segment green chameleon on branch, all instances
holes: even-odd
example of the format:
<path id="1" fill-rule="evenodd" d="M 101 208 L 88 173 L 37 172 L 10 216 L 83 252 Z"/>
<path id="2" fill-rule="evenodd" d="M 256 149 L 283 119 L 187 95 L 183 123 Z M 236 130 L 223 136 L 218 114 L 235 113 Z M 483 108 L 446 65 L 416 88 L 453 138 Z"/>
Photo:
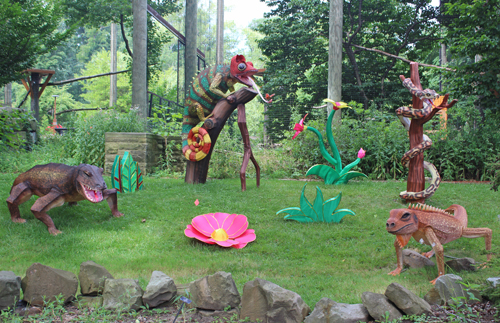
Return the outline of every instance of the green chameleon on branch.
<path id="1" fill-rule="evenodd" d="M 226 99 L 230 103 L 234 103 L 235 99 L 232 95 L 235 90 L 233 85 L 240 83 L 255 89 L 266 103 L 271 103 L 270 96 L 266 94 L 268 100 L 264 99 L 253 79 L 254 76 L 260 76 L 266 69 L 256 69 L 251 62 L 246 62 L 244 55 L 235 55 L 231 60 L 230 65 L 225 64 L 209 67 L 199 73 L 193 80 L 187 94 L 185 101 L 185 105 L 182 128 L 182 151 L 185 158 L 193 162 L 202 160 L 210 151 L 211 141 L 206 129 L 196 126 L 201 122 L 203 122 L 212 116 L 213 110 L 219 100 Z"/>

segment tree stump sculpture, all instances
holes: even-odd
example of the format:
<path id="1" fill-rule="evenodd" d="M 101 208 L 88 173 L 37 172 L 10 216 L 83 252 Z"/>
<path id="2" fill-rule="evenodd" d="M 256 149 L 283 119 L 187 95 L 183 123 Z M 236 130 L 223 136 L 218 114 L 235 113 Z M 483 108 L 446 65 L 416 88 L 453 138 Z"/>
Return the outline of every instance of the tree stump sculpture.
<path id="1" fill-rule="evenodd" d="M 407 190 L 400 193 L 400 197 L 406 200 L 406 202 L 413 202 L 424 203 L 426 198 L 430 197 L 435 191 L 439 185 L 440 178 L 435 167 L 431 164 L 424 161 L 423 151 L 431 146 L 431 140 L 423 133 L 423 125 L 433 118 L 438 111 L 444 108 L 451 108 L 458 100 L 453 100 L 448 104 L 448 100 L 449 94 L 444 95 L 442 102 L 436 107 L 430 98 L 440 97 L 435 91 L 427 89 L 423 91 L 418 70 L 418 63 L 412 62 L 410 65 L 410 79 L 406 78 L 402 75 L 400 75 L 403 85 L 409 89 L 412 95 L 412 108 L 404 107 L 400 107 L 395 111 L 405 126 L 409 126 L 410 150 L 406 152 L 402 160 L 409 168 L 409 172 L 407 182 Z M 431 171 L 433 177 L 433 181 L 429 188 L 425 189 L 425 184 L 424 167 Z M 411 118 L 405 125 L 404 117 Z"/>
<path id="2" fill-rule="evenodd" d="M 187 160 L 185 180 L 186 183 L 201 184 L 206 182 L 211 156 L 218 137 L 227 120 L 233 111 L 238 108 L 238 124 L 243 138 L 244 154 L 240 175 L 242 192 L 246 190 L 246 169 L 250 159 L 256 168 L 256 174 L 257 188 L 260 184 L 260 168 L 252 153 L 248 130 L 246 125 L 245 104 L 253 99 L 257 94 L 257 92 L 247 87 L 244 87 L 232 94 L 235 98 L 234 103 L 229 103 L 228 99 L 221 99 L 216 105 L 213 111 L 213 115 L 205 121 L 202 127 L 207 131 L 211 139 L 211 147 L 206 157 L 199 161 L 195 162 Z"/>

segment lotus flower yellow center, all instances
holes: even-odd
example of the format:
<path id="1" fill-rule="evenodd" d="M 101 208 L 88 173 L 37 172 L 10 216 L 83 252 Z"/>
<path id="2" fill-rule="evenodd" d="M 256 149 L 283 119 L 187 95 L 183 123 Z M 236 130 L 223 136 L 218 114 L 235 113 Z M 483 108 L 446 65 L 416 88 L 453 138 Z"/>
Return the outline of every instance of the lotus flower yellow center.
<path id="1" fill-rule="evenodd" d="M 227 233 L 223 228 L 219 228 L 212 232 L 211 237 L 213 239 L 217 241 L 225 241 L 229 238 Z"/>

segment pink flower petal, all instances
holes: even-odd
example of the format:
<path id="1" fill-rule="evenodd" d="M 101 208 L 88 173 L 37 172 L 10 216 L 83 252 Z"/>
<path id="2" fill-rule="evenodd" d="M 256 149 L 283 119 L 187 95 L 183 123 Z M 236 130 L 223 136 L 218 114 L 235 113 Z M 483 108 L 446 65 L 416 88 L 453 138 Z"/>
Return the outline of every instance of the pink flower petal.
<path id="1" fill-rule="evenodd" d="M 248 222 L 247 217 L 243 215 L 232 214 L 227 216 L 227 217 L 223 223 L 223 228 L 226 232 L 228 234 L 229 238 L 236 238 L 238 237 L 246 231 L 248 227 Z"/>
<path id="2" fill-rule="evenodd" d="M 365 152 L 362 147 L 358 152 L 358 158 L 362 159 L 363 158 L 365 157 Z"/>
<path id="3" fill-rule="evenodd" d="M 184 232 L 187 237 L 194 238 L 203 242 L 211 244 L 214 244 L 214 242 L 209 241 L 212 240 L 208 238 L 199 232 L 191 225 L 187 225 L 187 227 Z"/>
<path id="4" fill-rule="evenodd" d="M 237 244 L 237 241 L 230 239 L 223 241 L 218 241 L 211 239 L 208 240 L 212 242 L 213 243 L 215 243 L 220 246 L 225 247 L 230 247 Z"/>
<path id="5" fill-rule="evenodd" d="M 216 244 L 222 247 L 233 247 L 239 249 L 245 247 L 247 243 L 254 241 L 256 238 L 255 233 L 253 229 L 248 229 L 248 221 L 245 215 L 232 214 L 217 212 L 197 216 L 193 218 L 192 222 L 185 230 L 185 235 L 192 238 L 195 238 L 203 242 L 210 244 Z M 227 239 L 220 242 L 211 237 L 215 230 L 219 230 L 216 236 L 213 236 L 217 239 Z"/>
<path id="6" fill-rule="evenodd" d="M 199 201 L 197 198 L 194 203 L 196 207 L 197 206 L 199 205 Z"/>
<path id="7" fill-rule="evenodd" d="M 238 243 L 239 244 L 234 245 L 233 247 L 237 249 L 240 249 L 244 247 L 250 242 L 254 241 L 256 238 L 255 231 L 252 229 L 248 229 L 250 230 L 247 230 L 240 236 L 236 239 Z"/>
<path id="8" fill-rule="evenodd" d="M 213 212 L 208 214 L 200 215 L 194 218 L 191 223 L 196 230 L 207 237 L 211 236 L 212 232 L 220 228 L 217 221 L 213 216 Z"/>

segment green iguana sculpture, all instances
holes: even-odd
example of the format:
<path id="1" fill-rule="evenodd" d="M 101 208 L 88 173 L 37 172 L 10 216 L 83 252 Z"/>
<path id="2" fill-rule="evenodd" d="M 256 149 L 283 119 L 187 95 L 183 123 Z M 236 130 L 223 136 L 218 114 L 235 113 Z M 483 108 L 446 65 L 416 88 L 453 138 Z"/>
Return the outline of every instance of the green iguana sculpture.
<path id="1" fill-rule="evenodd" d="M 38 165 L 19 175 L 14 182 L 7 203 L 11 216 L 12 222 L 23 223 L 27 221 L 20 216 L 19 205 L 29 200 L 33 194 L 41 197 L 36 200 L 31 209 L 36 218 L 43 222 L 47 227 L 50 234 L 55 235 L 62 233 L 55 226 L 53 220 L 46 212 L 55 207 L 60 206 L 67 202 L 71 205 L 76 205 L 76 201 L 87 200 L 93 203 L 97 203 L 106 199 L 114 217 L 120 217 L 124 215 L 117 208 L 117 189 L 108 189 L 102 175 L 104 170 L 93 165 L 83 164 L 76 166 L 70 166 L 63 164 L 51 163 L 44 165 Z"/>

